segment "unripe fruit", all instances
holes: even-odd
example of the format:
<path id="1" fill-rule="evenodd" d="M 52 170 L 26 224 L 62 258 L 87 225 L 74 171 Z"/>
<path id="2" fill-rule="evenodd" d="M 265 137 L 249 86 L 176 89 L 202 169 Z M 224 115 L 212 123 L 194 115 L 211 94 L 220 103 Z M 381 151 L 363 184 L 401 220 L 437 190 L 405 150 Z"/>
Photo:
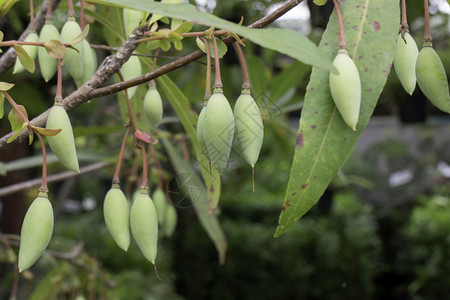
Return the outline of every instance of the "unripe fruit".
<path id="1" fill-rule="evenodd" d="M 170 238 L 175 230 L 177 223 L 177 212 L 174 206 L 169 204 L 166 209 L 165 214 L 164 232 L 164 235 Z"/>
<path id="2" fill-rule="evenodd" d="M 128 202 L 125 195 L 120 189 L 118 184 L 113 184 L 110 190 L 106 193 L 103 209 L 105 222 L 109 232 L 119 247 L 126 252 L 130 244 L 130 233 L 129 216 L 130 210 Z"/>
<path id="3" fill-rule="evenodd" d="M 398 37 L 396 49 L 394 60 L 394 65 L 395 71 L 406 92 L 411 95 L 414 91 L 416 84 L 416 76 L 415 67 L 419 51 L 416 44 L 414 40 L 407 31 L 404 35 L 405 40 L 404 41 L 400 33 Z"/>
<path id="4" fill-rule="evenodd" d="M 83 64 L 84 64 L 83 75 L 82 84 L 83 84 L 89 80 L 93 76 L 97 69 L 97 58 L 95 50 L 92 48 L 87 40 L 83 40 L 84 55 L 84 59 Z"/>
<path id="5" fill-rule="evenodd" d="M 416 71 L 417 81 L 421 90 L 424 94 L 436 107 L 445 112 L 450 113 L 450 98 L 447 78 L 444 67 L 436 51 L 430 46 L 424 46 L 419 53 L 416 65 Z"/>
<path id="6" fill-rule="evenodd" d="M 146 189 L 141 189 L 137 195 L 131 207 L 130 216 L 130 220 L 131 232 L 138 246 L 145 258 L 149 260 L 154 265 L 157 253 L 158 223 L 158 221 L 155 206 Z"/>
<path id="7" fill-rule="evenodd" d="M 24 45 L 23 48 L 32 59 L 35 60 L 37 55 L 38 50 L 37 46 L 28 45 Z M 17 56 L 13 71 L 13 74 L 17 74 L 23 72 L 25 69 L 21 63 L 18 57 Z M 39 40 L 39 36 L 33 31 L 26 37 L 24 41 L 27 42 L 38 42 Z"/>
<path id="8" fill-rule="evenodd" d="M 157 188 L 153 193 L 152 198 L 155 206 L 156 212 L 158 218 L 158 222 L 161 227 L 164 225 L 166 212 L 167 202 L 166 197 L 164 192 L 161 188 Z"/>
<path id="9" fill-rule="evenodd" d="M 361 84 L 359 74 L 355 64 L 348 54 L 346 49 L 340 49 L 334 60 L 333 65 L 339 73 L 331 72 L 329 78 L 330 89 L 332 97 L 345 123 L 355 132 L 360 112 L 361 94 Z"/>
<path id="10" fill-rule="evenodd" d="M 207 110 L 204 122 L 204 137 L 210 160 L 213 167 L 221 174 L 222 174 L 227 165 L 231 149 L 234 133 L 234 118 L 233 113 L 228 101 L 224 95 L 221 89 L 215 89 L 213 94 L 210 98 L 206 107 Z"/>
<path id="11" fill-rule="evenodd" d="M 207 112 L 206 104 L 204 105 L 198 117 L 197 124 L 197 138 L 199 143 L 201 147 L 201 150 L 208 160 L 210 160 L 206 146 L 204 135 L 204 123 L 206 116 L 206 110 Z"/>
<path id="12" fill-rule="evenodd" d="M 120 70 L 121 73 L 125 81 L 131 79 L 135 78 L 141 75 L 142 75 L 142 67 L 139 58 L 136 56 L 131 56 L 128 61 L 123 64 Z M 133 97 L 138 87 L 139 86 L 134 86 L 127 89 L 128 91 L 128 95 L 130 99 Z"/>
<path id="13" fill-rule="evenodd" d="M 161 97 L 156 87 L 151 85 L 145 95 L 143 105 L 144 113 L 146 117 L 149 124 L 149 130 L 152 131 L 156 129 L 161 121 L 163 113 L 163 105 Z"/>
<path id="14" fill-rule="evenodd" d="M 84 64 L 83 62 L 84 58 L 84 50 L 83 43 L 81 42 L 73 46 L 80 52 L 67 48 L 66 53 L 64 60 L 64 65 L 67 69 L 70 74 L 77 84 L 77 86 L 81 86 L 83 78 L 83 74 Z M 62 43 L 69 43 L 82 33 L 80 25 L 76 22 L 74 17 L 69 17 L 65 23 L 61 30 L 61 34 L 60 39 Z"/>
<path id="15" fill-rule="evenodd" d="M 252 96 L 250 94 L 250 90 L 243 90 L 234 107 L 234 117 L 235 129 L 234 133 L 237 142 L 236 147 L 239 154 L 243 156 L 247 163 L 249 163 L 253 168 L 258 159 L 263 140 L 264 132 L 262 119 L 260 111 Z"/>
<path id="16" fill-rule="evenodd" d="M 48 198 L 47 193 L 40 192 L 38 196 L 29 207 L 23 222 L 21 232 L 21 240 L 18 257 L 18 263 L 19 273 L 31 267 L 40 257 L 47 247 L 52 237 L 54 220 L 52 206 Z"/>
<path id="17" fill-rule="evenodd" d="M 42 75 L 45 81 L 47 82 L 53 77 L 57 70 L 57 62 L 56 58 L 50 57 L 47 53 L 46 49 L 43 47 L 38 47 L 38 57 L 40 69 Z M 60 40 L 60 35 L 57 29 L 53 23 L 53 21 L 47 21 L 45 25 L 41 29 L 39 37 L 39 42 L 46 42 L 50 40 Z"/>
<path id="18" fill-rule="evenodd" d="M 53 136 L 47 136 L 48 143 L 53 152 L 64 165 L 69 169 L 74 171 L 79 172 L 79 167 L 74 138 L 71 124 L 67 113 L 60 102 L 55 102 L 54 106 L 51 109 L 48 117 L 47 122 L 46 128 L 51 129 L 63 129 L 57 135 Z"/>

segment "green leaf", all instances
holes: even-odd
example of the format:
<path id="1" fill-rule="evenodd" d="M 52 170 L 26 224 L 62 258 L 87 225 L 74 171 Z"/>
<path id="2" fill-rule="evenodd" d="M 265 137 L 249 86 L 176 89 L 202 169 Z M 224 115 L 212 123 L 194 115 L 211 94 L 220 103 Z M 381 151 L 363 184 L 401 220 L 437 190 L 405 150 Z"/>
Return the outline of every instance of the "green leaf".
<path id="1" fill-rule="evenodd" d="M 4 34 L 1 30 L 0 32 L 0 42 L 3 41 L 4 35 Z"/>
<path id="2" fill-rule="evenodd" d="M 64 46 L 60 41 L 52 39 L 44 43 L 45 50 L 46 49 L 49 56 L 55 58 L 60 58 L 60 59 L 64 57 L 66 52 L 66 48 Z"/>
<path id="3" fill-rule="evenodd" d="M 272 80 L 270 95 L 270 101 L 273 103 L 277 102 L 282 96 L 292 88 L 296 87 L 303 79 L 304 76 L 310 71 L 310 67 L 298 61 L 293 63 L 288 67 L 284 68 L 283 71 Z"/>
<path id="4" fill-rule="evenodd" d="M 21 45 L 17 44 L 13 46 L 16 51 L 18 57 L 20 61 L 20 62 L 28 72 L 33 73 L 34 73 L 35 69 L 35 63 L 34 61 L 27 52 Z"/>
<path id="5" fill-rule="evenodd" d="M 15 109 L 11 109 L 11 110 L 8 116 L 9 121 L 11 125 L 12 131 L 17 131 L 21 129 L 25 123 L 23 119 L 21 118 L 19 114 Z M 26 117 L 28 118 L 28 116 L 25 107 L 21 105 L 18 105 L 19 108 Z"/>
<path id="6" fill-rule="evenodd" d="M 80 34 L 72 40 L 69 44 L 71 45 L 75 45 L 81 42 L 86 38 L 89 33 L 89 31 L 90 27 L 88 23 L 81 34 Z"/>
<path id="7" fill-rule="evenodd" d="M 190 4 L 169 4 L 145 1 L 138 2 L 133 0 L 94 0 L 90 2 L 108 5 L 138 9 L 174 18 L 182 19 L 194 23 L 201 24 L 207 26 L 214 26 L 240 35 L 263 47 L 271 49 L 290 56 L 307 64 L 331 70 L 332 66 L 332 60 L 321 52 L 313 42 L 296 32 L 291 30 L 275 28 L 263 29 L 250 28 L 235 24 L 205 12 L 200 11 L 194 6 Z"/>
<path id="8" fill-rule="evenodd" d="M 14 85 L 15 84 L 4 82 L 0 82 L 0 91 L 7 91 L 11 89 Z"/>
<path id="9" fill-rule="evenodd" d="M 4 17 L 9 11 L 15 3 L 19 1 L 20 0 L 9 0 L 1 7 L 0 12 L 0 17 Z"/>
<path id="10" fill-rule="evenodd" d="M 221 182 L 219 174 L 215 169 L 211 168 L 208 160 L 202 151 L 202 149 L 197 139 L 196 127 L 198 116 L 193 109 L 187 98 L 183 93 L 170 79 L 167 75 L 157 78 L 158 85 L 174 109 L 189 137 L 193 147 L 205 184 L 208 188 L 208 195 L 211 211 L 215 210 L 219 201 L 221 190 Z"/>
<path id="11" fill-rule="evenodd" d="M 166 137 L 162 137 L 163 143 L 173 165 L 178 175 L 183 177 L 180 181 L 182 183 L 181 188 L 186 196 L 190 197 L 196 213 L 203 227 L 214 244 L 218 252 L 219 261 L 222 265 L 225 260 L 227 245 L 227 241 L 216 216 L 209 213 L 209 203 L 206 188 L 201 179 L 197 175 L 194 169 L 186 162 L 185 162 L 180 154 Z"/>
<path id="12" fill-rule="evenodd" d="M 178 33 L 186 33 L 191 31 L 193 26 L 193 23 L 189 22 L 184 22 L 179 25 L 179 26 L 174 29 L 173 30 Z"/>
<path id="13" fill-rule="evenodd" d="M 246 58 L 246 63 L 248 67 L 248 73 L 250 80 L 252 90 L 255 100 L 259 103 L 264 100 L 267 92 L 267 88 L 269 83 L 269 78 L 270 72 L 261 59 L 257 57 L 250 56 Z"/>
<path id="14" fill-rule="evenodd" d="M 2 119 L 4 115 L 4 97 L 5 97 L 3 93 L 0 93 L 0 119 Z"/>
<path id="15" fill-rule="evenodd" d="M 27 126 L 26 127 L 26 123 L 23 123 L 23 125 L 12 137 L 7 140 L 7 143 L 10 143 L 19 137 L 24 130 Z"/>
<path id="16" fill-rule="evenodd" d="M 60 133 L 62 129 L 51 129 L 43 128 L 35 126 L 32 126 L 33 129 L 37 131 L 42 135 L 47 136 L 54 136 Z"/>
<path id="17" fill-rule="evenodd" d="M 322 6 L 326 4 L 328 0 L 313 0 L 314 3 L 319 6 Z"/>
<path id="18" fill-rule="evenodd" d="M 319 199 L 331 181 L 345 162 L 368 122 L 389 74 L 394 55 L 400 14 L 398 1 L 386 0 L 367 0 L 365 5 L 357 5 L 361 2 L 357 0 L 348 0 L 340 3 L 342 12 L 345 19 L 344 24 L 349 53 L 353 58 L 360 74 L 362 89 L 361 112 L 356 132 L 352 132 L 343 121 L 332 100 L 328 84 L 329 72 L 323 69 L 314 67 L 309 82 L 300 121 L 291 173 L 275 237 L 279 236 L 308 211 Z M 335 11 L 331 17 L 327 28 L 322 37 L 319 48 L 324 52 L 329 60 L 333 59 L 337 53 L 338 35 L 338 24 Z"/>
<path id="19" fill-rule="evenodd" d="M 221 58 L 226 54 L 228 49 L 224 42 L 221 40 L 216 38 L 217 46 L 218 50 L 219 58 Z M 210 50 L 210 52 L 211 58 L 215 58 L 215 54 L 213 42 L 211 37 L 204 37 L 207 39 Z M 197 46 L 205 53 L 206 53 L 206 46 L 204 42 L 198 37 L 196 39 Z"/>

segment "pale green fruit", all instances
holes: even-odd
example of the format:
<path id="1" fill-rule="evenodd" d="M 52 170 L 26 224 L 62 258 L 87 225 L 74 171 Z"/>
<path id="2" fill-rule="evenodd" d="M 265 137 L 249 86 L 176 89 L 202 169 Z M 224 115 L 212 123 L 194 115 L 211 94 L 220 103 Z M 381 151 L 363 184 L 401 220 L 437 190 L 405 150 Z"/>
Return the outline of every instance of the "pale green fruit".
<path id="1" fill-rule="evenodd" d="M 120 70 L 121 73 L 125 81 L 128 80 L 135 78 L 142 75 L 142 66 L 138 57 L 136 56 L 131 56 L 128 61 L 123 64 Z M 132 98 L 137 90 L 138 86 L 134 86 L 130 88 L 128 88 L 128 95 L 130 99 Z"/>
<path id="2" fill-rule="evenodd" d="M 64 59 L 64 65 L 67 69 L 72 78 L 74 79 L 77 84 L 77 86 L 81 86 L 83 78 L 84 64 L 84 49 L 83 42 L 73 45 L 78 51 L 68 48 L 66 50 L 66 55 Z M 82 33 L 80 25 L 76 22 L 74 17 L 69 17 L 62 28 L 60 38 L 62 43 L 69 43 Z"/>
<path id="3" fill-rule="evenodd" d="M 234 135 L 237 142 L 236 147 L 238 153 L 243 156 L 247 163 L 249 163 L 253 169 L 258 159 L 263 140 L 264 133 L 262 117 L 259 109 L 253 98 L 250 94 L 250 90 L 243 90 L 234 107 L 234 118 L 235 128 Z"/>
<path id="4" fill-rule="evenodd" d="M 395 55 L 394 60 L 394 65 L 395 71 L 406 92 L 411 95 L 414 91 L 416 84 L 416 75 L 415 68 L 417 57 L 419 52 L 416 44 L 414 40 L 407 31 L 404 36 L 406 41 L 406 44 L 400 33 L 397 39 L 397 43 Z"/>
<path id="5" fill-rule="evenodd" d="M 51 204 L 46 193 L 41 192 L 28 209 L 23 222 L 21 232 L 21 239 L 18 257 L 18 263 L 19 273 L 31 267 L 40 257 L 47 247 L 52 237 L 54 221 L 52 205 Z"/>
<path id="6" fill-rule="evenodd" d="M 171 237 L 176 227 L 178 218 L 177 216 L 177 212 L 174 206 L 169 204 L 166 209 L 165 214 L 164 235 L 168 237 Z"/>
<path id="7" fill-rule="evenodd" d="M 163 115 L 163 103 L 160 95 L 156 87 L 157 86 L 150 86 L 144 98 L 143 108 L 146 117 L 149 124 L 149 130 L 152 131 L 156 129 L 160 123 Z"/>
<path id="8" fill-rule="evenodd" d="M 202 150 L 202 151 L 208 160 L 210 160 L 206 146 L 204 135 L 204 123 L 206 116 L 206 110 L 207 112 L 206 105 L 205 105 L 200 112 L 197 122 L 197 138 Z"/>
<path id="9" fill-rule="evenodd" d="M 349 56 L 346 49 L 340 49 L 333 62 L 333 65 L 339 73 L 331 72 L 329 77 L 329 81 L 331 94 L 336 106 L 340 113 L 345 123 L 354 131 L 356 131 L 356 126 L 359 118 L 361 99 L 361 83 L 358 71 L 353 61 Z"/>
<path id="10" fill-rule="evenodd" d="M 57 62 L 56 58 L 50 57 L 47 53 L 46 49 L 43 47 L 38 47 L 38 57 L 40 70 L 43 77 L 47 83 L 54 75 L 57 71 Z M 42 28 L 39 35 L 39 42 L 46 42 L 50 40 L 60 40 L 60 35 L 57 29 L 54 25 L 52 21 L 47 21 L 45 25 Z"/>
<path id="11" fill-rule="evenodd" d="M 89 42 L 85 40 L 83 40 L 84 55 L 84 59 L 83 64 L 84 64 L 82 85 L 83 84 L 89 80 L 94 75 L 96 71 L 98 66 L 97 63 L 97 56 L 95 51 L 92 47 L 91 49 Z"/>
<path id="12" fill-rule="evenodd" d="M 58 158 L 67 168 L 76 172 L 79 172 L 79 167 L 75 144 L 72 128 L 69 117 L 67 113 L 60 103 L 55 103 L 51 109 L 48 117 L 47 122 L 46 128 L 51 129 L 63 129 L 57 135 L 53 136 L 47 136 L 48 143 L 53 152 Z"/>
<path id="13" fill-rule="evenodd" d="M 208 102 L 206 114 L 204 122 L 204 138 L 210 160 L 213 167 L 221 174 L 222 174 L 227 165 L 232 145 L 234 133 L 234 118 L 233 113 L 228 101 L 220 89 L 216 89 Z"/>
<path id="14" fill-rule="evenodd" d="M 158 222 L 161 227 L 164 226 L 165 220 L 167 202 L 165 193 L 164 192 L 161 188 L 157 188 L 153 193 L 152 198 L 155 206 L 156 212 L 158 218 Z"/>
<path id="15" fill-rule="evenodd" d="M 113 184 L 110 190 L 106 193 L 103 209 L 105 222 L 109 232 L 119 247 L 126 252 L 130 244 L 130 234 L 129 215 L 130 211 L 129 204 L 124 194 L 117 184 Z"/>
<path id="16" fill-rule="evenodd" d="M 450 113 L 450 98 L 447 78 L 444 67 L 436 51 L 431 46 L 425 46 L 420 51 L 417 59 L 416 70 L 417 81 L 421 90 L 428 99 L 438 108 L 446 113 Z"/>
<path id="17" fill-rule="evenodd" d="M 155 206 L 146 189 L 141 189 L 137 195 L 131 207 L 130 216 L 130 225 L 132 234 L 139 248 L 147 260 L 154 264 L 156 259 L 157 251 L 158 225 L 158 221 Z"/>
<path id="18" fill-rule="evenodd" d="M 123 17 L 125 33 L 127 37 L 131 34 L 134 29 L 139 25 L 140 21 L 144 19 L 145 17 L 145 12 L 132 9 L 123 8 Z"/>
<path id="19" fill-rule="evenodd" d="M 38 48 L 37 46 L 28 45 L 24 45 L 23 48 L 32 59 L 35 60 L 37 56 Z M 25 69 L 21 63 L 18 57 L 17 56 L 13 70 L 13 74 L 17 74 L 23 72 Z M 24 41 L 27 42 L 38 42 L 39 40 L 39 36 L 35 33 L 37 32 L 30 32 L 30 34 L 26 37 Z"/>

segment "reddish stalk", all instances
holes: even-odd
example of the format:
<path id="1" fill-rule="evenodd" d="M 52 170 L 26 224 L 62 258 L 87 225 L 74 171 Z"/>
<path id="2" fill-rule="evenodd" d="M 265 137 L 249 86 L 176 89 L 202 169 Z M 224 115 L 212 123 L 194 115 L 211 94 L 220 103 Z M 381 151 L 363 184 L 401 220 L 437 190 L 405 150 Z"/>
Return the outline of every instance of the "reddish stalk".
<path id="1" fill-rule="evenodd" d="M 75 13 L 73 4 L 72 0 L 68 0 L 68 11 L 67 16 L 70 17 L 75 17 Z"/>
<path id="2" fill-rule="evenodd" d="M 246 65 L 245 58 L 242 50 L 240 46 L 236 41 L 234 44 L 234 45 L 237 51 L 241 65 L 243 76 L 243 82 L 242 89 L 249 89 L 251 88 L 250 79 L 249 81 L 248 71 Z"/>
<path id="3" fill-rule="evenodd" d="M 85 22 L 84 5 L 84 0 L 81 0 L 80 3 L 80 26 L 82 31 L 84 30 L 85 26 Z"/>
<path id="4" fill-rule="evenodd" d="M 335 7 L 338 19 L 339 27 L 339 42 L 338 49 L 347 49 L 347 47 L 344 30 L 343 22 L 341 13 L 338 1 L 337 0 L 333 0 Z"/>
<path id="5" fill-rule="evenodd" d="M 41 135 L 38 131 L 33 129 L 33 131 L 37 136 L 40 142 L 42 150 L 43 163 L 42 172 L 42 181 L 39 191 L 48 193 L 47 178 L 47 163 L 46 150 L 45 145 L 43 139 Z"/>
<path id="6" fill-rule="evenodd" d="M 125 89 L 124 92 L 127 105 L 128 113 L 130 119 L 130 123 L 132 127 L 136 132 L 137 128 L 136 125 L 133 115 L 130 100 L 127 89 Z M 125 81 L 123 76 L 119 70 L 117 73 L 117 74 L 122 82 Z"/>
<path id="7" fill-rule="evenodd" d="M 30 27 L 33 32 L 35 30 L 34 19 L 34 5 L 33 0 L 30 0 Z"/>
<path id="8" fill-rule="evenodd" d="M 128 137 L 130 129 L 128 126 L 124 137 L 123 140 L 118 158 L 117 164 L 116 167 L 112 181 L 113 184 L 119 184 L 120 182 L 120 174 L 121 164 L 123 160 L 124 153 L 126 145 L 126 141 Z"/>
<path id="9" fill-rule="evenodd" d="M 211 96 L 211 55 L 209 45 L 209 43 L 207 39 L 203 37 L 199 38 L 203 41 L 206 47 L 207 60 L 206 73 L 206 77 L 205 81 L 206 83 L 205 90 L 205 94 L 204 98 L 205 104 L 204 102 L 205 106 L 207 102 Z"/>
<path id="10" fill-rule="evenodd" d="M 57 72 L 57 89 L 56 93 L 55 100 L 57 99 L 62 100 L 62 70 L 61 59 L 59 58 L 57 58 L 58 71 Z"/>
<path id="11" fill-rule="evenodd" d="M 432 39 L 430 31 L 430 27 L 429 12 L 428 0 L 424 0 L 424 9 L 425 23 L 424 27 L 425 27 L 424 37 L 423 42 L 425 43 L 429 43 L 433 40 Z"/>
<path id="12" fill-rule="evenodd" d="M 141 143 L 142 160 L 143 162 L 142 174 L 140 188 L 143 188 L 148 189 L 148 170 L 146 152 L 145 147 L 146 146 Z"/>
<path id="13" fill-rule="evenodd" d="M 217 44 L 215 37 L 213 33 L 212 38 L 214 46 L 215 60 L 215 77 L 214 88 L 221 88 L 223 87 L 221 79 L 220 66 L 219 56 Z"/>
<path id="14" fill-rule="evenodd" d="M 48 5 L 46 14 L 46 18 L 47 20 L 51 19 L 49 20 L 53 19 L 52 12 L 53 9 L 52 0 L 50 0 Z"/>

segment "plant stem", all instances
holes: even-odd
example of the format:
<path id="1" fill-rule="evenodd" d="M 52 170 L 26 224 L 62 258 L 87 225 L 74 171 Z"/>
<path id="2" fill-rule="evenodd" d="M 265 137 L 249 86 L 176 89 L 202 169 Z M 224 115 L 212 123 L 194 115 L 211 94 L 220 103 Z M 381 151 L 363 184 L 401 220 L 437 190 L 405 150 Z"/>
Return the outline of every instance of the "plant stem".
<path id="1" fill-rule="evenodd" d="M 5 97 L 13 108 L 18 114 L 23 121 L 30 127 L 32 126 L 30 122 L 18 105 L 13 99 L 6 91 L 2 91 L 2 92 L 5 96 Z"/>
<path id="2" fill-rule="evenodd" d="M 47 158 L 45 145 L 43 139 L 41 135 L 37 130 L 33 129 L 33 131 L 37 136 L 40 142 L 42 150 L 43 165 L 42 168 L 42 182 L 40 187 L 39 190 L 43 192 L 48 192 L 47 179 Z"/>
<path id="3" fill-rule="evenodd" d="M 112 181 L 113 184 L 119 184 L 120 182 L 120 174 L 121 164 L 123 160 L 124 153 L 126 145 L 126 141 L 128 137 L 130 129 L 128 126 L 124 137 L 123 140 L 118 158 L 116 167 Z"/>
<path id="4" fill-rule="evenodd" d="M 127 105 L 128 113 L 130 119 L 130 123 L 134 131 L 136 131 L 137 128 L 135 122 L 133 115 L 132 110 L 131 104 L 127 89 L 125 89 L 124 92 Z M 124 81 L 124 78 L 120 71 L 118 71 L 117 74 L 122 82 Z"/>
<path id="5" fill-rule="evenodd" d="M 85 22 L 84 5 L 84 0 L 80 0 L 80 26 L 82 31 L 84 30 L 85 26 Z"/>
<path id="6" fill-rule="evenodd" d="M 53 8 L 52 1 L 54 0 L 50 0 L 49 3 L 48 8 L 47 6 L 46 19 L 48 20 L 52 20 L 53 18 L 52 14 Z"/>
<path id="7" fill-rule="evenodd" d="M 70 17 L 75 17 L 75 13 L 73 4 L 72 0 L 68 0 L 68 11 L 67 16 Z"/>
<path id="8" fill-rule="evenodd" d="M 241 65 L 243 76 L 243 82 L 242 89 L 250 89 L 251 87 L 251 85 L 249 79 L 248 72 L 243 52 L 240 46 L 236 41 L 234 44 L 234 45 L 237 51 Z"/>
<path id="9" fill-rule="evenodd" d="M 30 0 L 30 28 L 34 30 L 34 5 L 33 0 Z"/>
<path id="10" fill-rule="evenodd" d="M 56 95 L 55 99 L 59 99 L 62 100 L 62 70 L 61 59 L 57 58 L 58 71 L 57 72 L 57 88 Z"/>
<path id="11" fill-rule="evenodd" d="M 140 188 L 143 188 L 148 189 L 148 172 L 147 159 L 146 155 L 145 144 L 141 143 L 140 143 L 141 148 L 143 165 L 141 181 Z"/>
<path id="12" fill-rule="evenodd" d="M 400 33 L 405 43 L 406 43 L 406 40 L 404 36 L 406 32 L 407 32 L 409 28 L 407 20 L 407 13 L 406 4 L 406 0 L 402 0 L 402 4 L 401 2 L 402 8 L 401 6 L 402 12 L 402 19 L 400 27 Z"/>
<path id="13" fill-rule="evenodd" d="M 339 27 L 339 42 L 338 49 L 347 49 L 347 47 L 344 30 L 343 22 L 341 13 L 338 1 L 337 0 L 333 0 L 335 7 L 338 19 Z"/>
<path id="14" fill-rule="evenodd" d="M 207 60 L 205 86 L 204 104 L 206 105 L 207 102 L 211 96 L 211 55 L 210 50 L 209 43 L 207 39 L 203 37 L 199 38 L 202 40 L 206 47 L 206 54 L 207 56 L 206 60 Z"/>
<path id="15" fill-rule="evenodd" d="M 212 37 L 212 39 L 214 47 L 215 59 L 215 81 L 213 87 L 216 88 L 221 88 L 223 87 L 221 79 L 220 66 L 220 62 L 219 57 L 218 48 L 215 36 L 214 37 L 214 33 L 211 37 Z"/>
<path id="16" fill-rule="evenodd" d="M 428 0 L 424 0 L 424 9 L 425 23 L 424 25 L 425 29 L 423 42 L 425 43 L 429 43 L 433 40 L 432 39 L 430 31 L 430 27 L 429 12 Z"/>

